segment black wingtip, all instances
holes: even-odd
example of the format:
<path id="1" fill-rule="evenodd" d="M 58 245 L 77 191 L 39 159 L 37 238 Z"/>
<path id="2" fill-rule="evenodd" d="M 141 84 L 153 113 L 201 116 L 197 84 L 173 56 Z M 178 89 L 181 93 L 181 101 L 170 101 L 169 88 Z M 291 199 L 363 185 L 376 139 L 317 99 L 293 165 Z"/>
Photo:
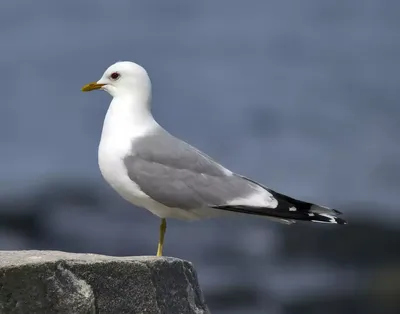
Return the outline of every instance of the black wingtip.
<path id="1" fill-rule="evenodd" d="M 342 225 L 347 225 L 348 223 L 347 221 L 341 218 L 337 218 L 336 216 L 335 221 L 336 223 Z"/>

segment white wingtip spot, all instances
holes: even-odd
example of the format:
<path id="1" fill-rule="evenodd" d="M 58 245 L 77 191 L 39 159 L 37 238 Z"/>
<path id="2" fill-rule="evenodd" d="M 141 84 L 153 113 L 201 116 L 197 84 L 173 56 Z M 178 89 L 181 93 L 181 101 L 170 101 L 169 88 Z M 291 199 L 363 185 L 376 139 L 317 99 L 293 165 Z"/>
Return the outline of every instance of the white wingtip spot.
<path id="1" fill-rule="evenodd" d="M 312 222 L 323 223 L 333 224 L 337 224 L 337 222 L 334 216 L 329 215 L 325 214 L 317 214 L 320 216 L 325 217 L 329 219 L 329 221 L 325 221 L 311 220 Z M 313 216 L 314 216 L 316 215 L 312 215 L 312 217 Z M 311 214 L 308 215 L 311 216 L 311 215 Z"/>
<path id="2" fill-rule="evenodd" d="M 293 211 L 291 212 L 297 211 L 297 208 L 292 206 L 293 207 L 289 207 L 289 211 Z"/>
<path id="3" fill-rule="evenodd" d="M 330 215 L 325 214 L 321 214 L 319 215 L 327 218 L 328 218 L 330 223 L 336 223 L 335 217 L 334 217 Z"/>

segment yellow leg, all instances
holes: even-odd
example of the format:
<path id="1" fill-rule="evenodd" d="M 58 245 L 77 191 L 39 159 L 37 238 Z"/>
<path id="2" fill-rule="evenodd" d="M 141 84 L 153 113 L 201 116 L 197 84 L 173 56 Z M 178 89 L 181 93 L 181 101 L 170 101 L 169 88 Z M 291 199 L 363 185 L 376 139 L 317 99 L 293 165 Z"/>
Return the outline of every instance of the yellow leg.
<path id="1" fill-rule="evenodd" d="M 162 219 L 161 220 L 160 229 L 159 240 L 157 252 L 157 255 L 158 257 L 163 255 L 163 250 L 164 238 L 166 230 L 167 225 L 166 224 L 166 219 L 164 218 Z"/>

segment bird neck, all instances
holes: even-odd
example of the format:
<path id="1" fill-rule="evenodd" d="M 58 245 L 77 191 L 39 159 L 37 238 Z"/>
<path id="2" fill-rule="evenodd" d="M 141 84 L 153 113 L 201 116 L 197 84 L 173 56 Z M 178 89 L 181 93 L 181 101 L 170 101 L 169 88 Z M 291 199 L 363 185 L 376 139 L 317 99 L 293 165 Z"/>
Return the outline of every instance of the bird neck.
<path id="1" fill-rule="evenodd" d="M 155 121 L 150 109 L 150 99 L 144 99 L 130 95 L 125 96 L 118 96 L 113 98 L 106 115 L 103 126 L 102 139 L 106 137 L 111 138 L 121 137 L 128 138 L 126 137 L 132 138 L 141 136 L 158 126 L 157 122 Z"/>

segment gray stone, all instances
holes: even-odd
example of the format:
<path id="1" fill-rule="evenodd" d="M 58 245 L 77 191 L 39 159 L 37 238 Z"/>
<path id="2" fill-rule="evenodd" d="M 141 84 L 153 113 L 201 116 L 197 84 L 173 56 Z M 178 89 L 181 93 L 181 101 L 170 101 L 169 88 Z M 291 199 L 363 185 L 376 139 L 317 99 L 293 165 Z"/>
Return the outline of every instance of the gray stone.
<path id="1" fill-rule="evenodd" d="M 12 313 L 25 314 L 45 313 L 52 314 L 60 313 L 83 314 L 101 313 L 120 314 L 126 313 L 149 314 L 209 314 L 200 288 L 198 284 L 196 271 L 190 262 L 170 257 L 114 257 L 92 254 L 77 254 L 54 251 L 0 251 L 0 314 Z"/>

